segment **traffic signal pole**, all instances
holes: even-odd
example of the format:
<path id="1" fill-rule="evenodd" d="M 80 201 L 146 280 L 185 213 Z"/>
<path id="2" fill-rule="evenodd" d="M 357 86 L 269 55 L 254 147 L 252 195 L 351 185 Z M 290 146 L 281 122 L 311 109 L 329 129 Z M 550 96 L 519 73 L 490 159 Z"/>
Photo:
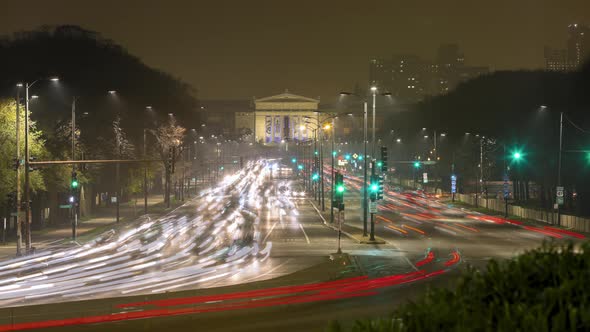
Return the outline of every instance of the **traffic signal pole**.
<path id="1" fill-rule="evenodd" d="M 366 100 L 364 103 L 364 126 L 363 135 L 364 151 L 363 160 L 364 164 L 363 169 L 364 173 L 363 182 L 363 200 L 362 204 L 363 210 L 362 208 L 363 218 L 363 237 L 367 237 L 367 225 L 368 203 L 367 172 L 367 166 L 368 168 L 367 159 L 367 133 L 368 119 L 367 110 L 368 106 Z"/>
<path id="2" fill-rule="evenodd" d="M 375 241 L 374 213 L 372 211 L 370 214 L 370 241 Z M 372 179 L 375 178 L 375 161 L 372 161 L 371 164 L 371 177 Z M 371 197 L 371 201 L 374 202 L 376 202 L 376 197 Z M 374 195 L 376 196 L 376 192 Z"/>

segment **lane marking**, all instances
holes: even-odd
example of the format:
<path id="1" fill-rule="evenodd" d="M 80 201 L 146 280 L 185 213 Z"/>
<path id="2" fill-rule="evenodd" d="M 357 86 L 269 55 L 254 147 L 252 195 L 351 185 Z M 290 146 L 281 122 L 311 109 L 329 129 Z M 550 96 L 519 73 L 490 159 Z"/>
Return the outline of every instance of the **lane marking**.
<path id="1" fill-rule="evenodd" d="M 273 224 L 270 230 L 265 237 L 262 242 L 264 242 L 262 243 L 266 242 L 267 239 L 274 229 L 278 222 L 277 222 L 273 223 Z"/>
<path id="2" fill-rule="evenodd" d="M 298 223 L 298 224 L 304 235 L 308 244 L 310 244 L 310 241 L 301 223 Z"/>

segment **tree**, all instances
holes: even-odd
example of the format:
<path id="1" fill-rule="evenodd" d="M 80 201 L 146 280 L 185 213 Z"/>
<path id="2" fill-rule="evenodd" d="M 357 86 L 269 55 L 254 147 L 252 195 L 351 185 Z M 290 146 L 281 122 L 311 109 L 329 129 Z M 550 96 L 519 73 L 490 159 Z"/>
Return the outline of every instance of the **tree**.
<path id="1" fill-rule="evenodd" d="M 157 141 L 159 154 L 164 163 L 165 173 L 166 173 L 165 182 L 165 195 L 164 200 L 169 208 L 170 202 L 170 191 L 171 173 L 173 173 L 173 165 L 176 160 L 181 154 L 181 145 L 184 138 L 185 128 L 177 124 L 174 117 L 170 117 L 167 123 L 161 125 L 154 131 L 154 135 Z M 172 163 L 172 164 L 168 162 L 169 159 Z"/>

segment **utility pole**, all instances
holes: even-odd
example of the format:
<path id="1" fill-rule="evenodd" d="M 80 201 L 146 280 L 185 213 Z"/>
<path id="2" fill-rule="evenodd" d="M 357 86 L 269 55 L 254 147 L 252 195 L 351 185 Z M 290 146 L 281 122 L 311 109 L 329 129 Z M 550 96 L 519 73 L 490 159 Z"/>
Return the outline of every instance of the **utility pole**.
<path id="1" fill-rule="evenodd" d="M 334 192 L 335 184 L 334 186 L 335 156 L 335 136 L 334 119 L 332 119 L 332 135 L 331 150 L 332 148 L 331 155 L 332 159 L 331 160 L 331 177 L 332 181 L 331 186 L 331 223 L 335 222 L 334 221 L 334 215 L 333 211 L 334 207 Z"/>
<path id="2" fill-rule="evenodd" d="M 72 225 L 72 238 L 75 243 L 77 236 L 77 228 L 78 210 L 80 195 L 78 195 L 78 188 L 73 188 L 72 196 L 74 197 L 73 202 L 71 202 L 71 211 L 73 212 Z M 75 137 L 76 129 L 76 119 L 75 115 L 76 109 L 76 97 L 74 96 L 72 101 L 71 114 L 71 159 L 72 161 L 76 160 L 75 156 L 76 136 Z M 76 165 L 72 163 L 72 176 L 76 175 Z"/>
<path id="3" fill-rule="evenodd" d="M 30 225 L 31 221 L 30 190 L 30 167 L 29 162 L 30 162 L 29 139 L 29 83 L 26 83 L 25 90 L 25 156 L 25 160 L 24 164 L 25 168 L 25 212 L 25 249 L 27 254 L 31 247 L 31 242 Z"/>
<path id="4" fill-rule="evenodd" d="M 374 214 L 372 211 L 370 214 L 370 241 L 375 241 L 375 237 L 374 220 Z M 371 163 L 371 178 L 374 178 L 375 174 L 376 176 L 375 167 L 375 163 L 373 160 Z M 375 204 L 376 204 L 377 199 L 374 200 Z"/>
<path id="5" fill-rule="evenodd" d="M 147 182 L 148 172 L 147 165 L 148 164 L 144 165 L 144 177 L 143 181 L 144 201 L 144 214 L 148 214 L 148 193 Z M 143 153 L 144 159 L 147 159 L 146 134 L 147 130 L 148 129 L 144 128 L 143 133 Z"/>
<path id="6" fill-rule="evenodd" d="M 561 187 L 561 172 L 562 156 L 563 134 L 563 112 L 564 111 L 560 112 L 560 130 L 559 147 L 558 166 L 557 187 Z M 557 200 L 557 189 L 556 191 L 557 215 L 557 225 L 561 225 L 560 218 L 561 220 L 560 206 L 558 201 Z"/>
<path id="7" fill-rule="evenodd" d="M 506 145 L 504 142 L 503 146 L 504 154 L 504 168 L 504 185 L 503 192 L 505 207 L 505 213 L 504 217 L 508 219 L 508 195 L 509 197 L 508 188 L 509 176 L 508 171 L 508 167 L 506 163 L 507 154 L 506 153 Z"/>
<path id="8" fill-rule="evenodd" d="M 118 223 L 120 220 L 120 198 L 121 200 L 120 193 L 121 193 L 120 186 L 120 165 L 118 162 L 116 165 L 116 222 Z"/>
<path id="9" fill-rule="evenodd" d="M 321 201 L 322 211 L 325 211 L 325 203 L 324 182 L 324 177 L 323 166 L 324 162 L 323 157 L 323 146 L 324 136 L 323 132 L 319 132 L 321 133 L 320 138 L 320 149 L 319 154 L 320 154 L 319 158 L 320 162 L 320 172 L 321 182 L 320 187 L 321 197 Z"/>
<path id="10" fill-rule="evenodd" d="M 20 153 L 20 87 L 22 87 L 22 84 L 17 84 L 16 101 L 17 101 L 16 106 L 16 157 L 17 161 L 16 172 L 16 217 L 15 215 L 17 231 L 16 231 L 17 237 L 16 242 L 16 255 L 19 256 L 22 254 L 22 221 L 20 217 L 21 204 L 20 171 L 21 158 Z"/>
<path id="11" fill-rule="evenodd" d="M 375 145 L 376 141 L 375 137 L 376 133 L 376 87 L 375 89 L 371 88 L 373 92 L 372 116 L 372 151 L 371 158 L 374 159 L 375 153 Z"/>
<path id="12" fill-rule="evenodd" d="M 364 153 L 363 158 L 364 164 L 363 169 L 364 173 L 363 182 L 363 227 L 363 236 L 366 237 L 368 230 L 367 224 L 368 220 L 367 221 L 368 209 L 368 199 L 367 176 L 367 170 L 368 166 L 367 161 L 367 143 L 368 137 L 367 139 L 368 115 L 368 107 L 366 99 L 364 102 L 364 124 L 363 135 Z"/>

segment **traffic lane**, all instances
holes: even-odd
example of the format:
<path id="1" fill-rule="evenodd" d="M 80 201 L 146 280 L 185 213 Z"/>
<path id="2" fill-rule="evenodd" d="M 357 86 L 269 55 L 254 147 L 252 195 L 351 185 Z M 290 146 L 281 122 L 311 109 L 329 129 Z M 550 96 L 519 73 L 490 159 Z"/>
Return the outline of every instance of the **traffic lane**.
<path id="1" fill-rule="evenodd" d="M 189 253 L 196 245 L 200 244 L 199 249 L 207 244 L 199 253 L 204 254 L 211 246 L 202 236 L 213 237 L 212 229 L 217 233 L 221 227 L 228 226 L 223 231 L 233 233 L 234 236 L 217 237 L 218 245 L 237 240 L 252 243 L 252 239 L 244 238 L 242 231 L 235 232 L 240 224 L 248 226 L 247 217 L 236 215 L 237 206 L 232 207 L 233 195 L 223 195 L 224 185 L 200 199 L 197 209 L 188 205 L 156 221 L 147 221 L 134 226 L 118 235 L 117 242 L 112 242 L 112 236 L 105 239 L 99 239 L 80 248 L 52 253 L 41 253 L 35 256 L 5 262 L 1 273 L 7 278 L 0 290 L 0 295 L 4 300 L 3 304 L 14 304 L 25 300 L 32 301 L 64 299 L 90 298 L 94 296 L 113 296 L 118 292 L 123 294 L 135 291 L 166 291 L 230 275 L 246 273 L 248 269 L 242 269 L 234 274 L 235 264 L 254 263 L 249 257 L 244 257 L 246 247 L 225 250 L 220 254 L 229 259 L 224 264 L 218 264 L 214 260 L 195 256 Z M 256 175 L 248 174 L 241 177 L 234 177 L 235 185 L 230 183 L 224 187 L 233 190 L 250 188 Z M 209 224 L 216 222 L 212 228 L 200 229 L 202 220 L 192 219 L 195 210 L 206 216 L 212 216 Z M 196 227 L 193 234 L 199 243 L 191 243 L 191 237 L 187 238 L 187 231 Z M 176 285 L 168 286 L 172 282 L 164 278 L 166 273 L 176 281 Z M 228 225 L 227 218 L 228 214 L 234 216 Z M 213 272 L 220 272 L 213 276 L 203 277 Z M 18 273 L 16 278 L 10 277 L 10 273 Z M 206 266 L 217 264 L 215 270 Z M 27 296 L 24 295 L 34 290 L 34 294 Z M 217 255 L 220 251 L 215 251 L 212 256 Z M 214 218 L 225 218 L 220 221 Z M 166 241 L 158 240 L 159 236 Z M 185 254 L 190 256 L 187 260 Z"/>
<path id="2" fill-rule="evenodd" d="M 386 316 L 398 305 L 416 298 L 425 292 L 428 287 L 450 287 L 460 274 L 460 269 L 454 269 L 436 277 L 411 283 L 381 288 L 372 295 L 315 302 L 272 306 L 250 309 L 244 309 L 233 311 L 213 312 L 142 320 L 115 322 L 114 323 L 89 325 L 83 327 L 83 331 L 103 331 L 105 327 L 117 330 L 136 330 L 140 328 L 146 331 L 153 331 L 167 329 L 187 330 L 198 326 L 203 330 L 214 331 L 324 331 L 332 320 L 338 320 L 347 328 L 351 327 L 355 320 L 359 319 Z M 80 331 L 79 327 L 60 327 L 59 331 Z M 50 331 L 58 329 L 46 329 Z"/>

